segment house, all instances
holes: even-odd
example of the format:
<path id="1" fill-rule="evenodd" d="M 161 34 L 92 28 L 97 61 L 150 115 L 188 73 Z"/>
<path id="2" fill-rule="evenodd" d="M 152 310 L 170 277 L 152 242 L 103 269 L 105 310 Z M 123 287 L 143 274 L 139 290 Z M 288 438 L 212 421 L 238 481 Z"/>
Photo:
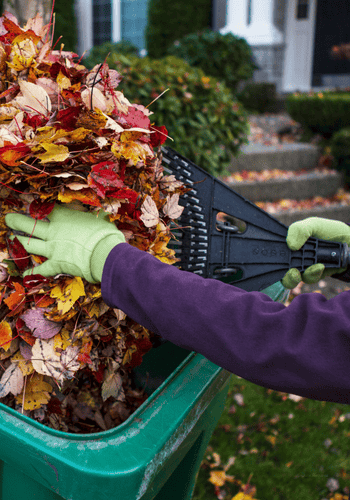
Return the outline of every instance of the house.
<path id="1" fill-rule="evenodd" d="M 255 71 L 254 80 L 274 82 L 279 92 L 306 91 L 313 89 L 350 87 L 350 61 L 333 59 L 330 54 L 332 46 L 350 42 L 350 0 L 213 0 L 212 28 L 224 34 L 229 32 L 245 38 L 252 48 L 259 70 Z M 147 21 L 147 12 L 148 0 L 76 0 L 79 38 L 79 53 L 83 53 L 94 45 L 109 41 L 129 40 L 145 53 L 144 33 Z"/>

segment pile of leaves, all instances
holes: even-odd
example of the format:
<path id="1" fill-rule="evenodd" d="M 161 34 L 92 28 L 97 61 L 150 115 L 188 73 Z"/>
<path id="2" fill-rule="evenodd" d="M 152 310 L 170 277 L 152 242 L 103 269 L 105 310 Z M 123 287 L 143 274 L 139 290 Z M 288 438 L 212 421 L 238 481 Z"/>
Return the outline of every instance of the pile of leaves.
<path id="1" fill-rule="evenodd" d="M 125 315 L 123 311 L 109 308 L 101 298 L 101 287 L 78 277 L 63 275 L 47 278 L 35 273 L 35 267 L 43 262 L 46 258 L 28 254 L 17 238 L 9 239 L 13 234 L 5 224 L 5 214 L 14 212 L 26 214 L 38 220 L 46 220 L 56 202 L 77 210 L 97 213 L 103 210 L 123 233 L 128 243 L 155 256 L 168 264 L 176 262 L 174 251 L 168 248 L 171 221 L 181 216 L 182 208 L 177 201 L 186 188 L 174 176 L 164 175 L 160 147 L 167 137 L 166 127 L 155 127 L 150 118 L 152 114 L 145 106 L 131 104 L 121 91 L 116 90 L 122 76 L 103 62 L 90 70 L 81 65 L 77 55 L 52 46 L 51 25 L 44 26 L 39 15 L 21 27 L 12 15 L 6 13 L 0 19 L 0 371 L 0 401 L 5 404 L 53 428 L 71 432 L 96 432 L 119 425 L 146 399 L 146 395 L 132 384 L 131 370 L 140 364 L 143 356 L 157 340 L 156 336 Z M 23 278 L 23 271 L 31 269 L 33 273 Z"/>

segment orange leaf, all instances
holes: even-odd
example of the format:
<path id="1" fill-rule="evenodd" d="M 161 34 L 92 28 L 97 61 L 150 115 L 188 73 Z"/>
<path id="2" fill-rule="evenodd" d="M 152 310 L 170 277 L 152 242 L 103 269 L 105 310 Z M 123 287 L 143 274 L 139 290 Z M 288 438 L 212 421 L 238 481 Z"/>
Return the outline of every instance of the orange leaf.
<path id="1" fill-rule="evenodd" d="M 18 283 L 14 282 L 15 291 L 11 293 L 9 297 L 4 300 L 5 304 L 6 303 L 10 310 L 12 310 L 19 306 L 24 299 L 25 295 L 25 291 L 23 287 L 23 286 Z"/>
<path id="2" fill-rule="evenodd" d="M 66 188 L 63 193 L 58 193 L 58 200 L 64 203 L 70 203 L 74 200 L 78 200 L 85 204 L 96 206 L 101 206 L 99 199 L 95 192 L 91 189 L 83 189 L 79 191 L 73 191 Z"/>

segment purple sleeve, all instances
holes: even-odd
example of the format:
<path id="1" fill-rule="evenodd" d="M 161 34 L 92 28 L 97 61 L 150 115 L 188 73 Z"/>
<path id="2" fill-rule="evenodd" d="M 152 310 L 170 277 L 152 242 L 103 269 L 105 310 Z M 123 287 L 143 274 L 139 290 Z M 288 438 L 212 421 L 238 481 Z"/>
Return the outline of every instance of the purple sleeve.
<path id="1" fill-rule="evenodd" d="M 206 279 L 163 263 L 151 255 L 122 242 L 111 251 L 105 263 L 102 280 L 102 296 L 109 306 L 119 308 L 140 324 L 177 345 L 202 354 L 214 363 L 243 378 L 265 387 L 314 399 L 350 404 L 350 291 L 346 291 L 329 300 L 317 293 L 303 294 L 295 298 L 288 307 L 274 301 L 262 292 L 248 292 L 216 280 Z"/>

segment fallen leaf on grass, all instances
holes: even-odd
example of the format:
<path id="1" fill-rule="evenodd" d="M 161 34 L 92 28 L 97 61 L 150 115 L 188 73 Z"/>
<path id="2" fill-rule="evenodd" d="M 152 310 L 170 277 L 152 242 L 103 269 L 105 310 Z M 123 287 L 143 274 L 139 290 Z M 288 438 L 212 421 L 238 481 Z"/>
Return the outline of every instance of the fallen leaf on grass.
<path id="1" fill-rule="evenodd" d="M 234 482 L 234 476 L 227 475 L 225 471 L 223 469 L 222 471 L 218 470 L 213 470 L 215 471 L 210 471 L 210 475 L 209 482 L 211 482 L 214 486 L 221 487 L 227 482 Z"/>

